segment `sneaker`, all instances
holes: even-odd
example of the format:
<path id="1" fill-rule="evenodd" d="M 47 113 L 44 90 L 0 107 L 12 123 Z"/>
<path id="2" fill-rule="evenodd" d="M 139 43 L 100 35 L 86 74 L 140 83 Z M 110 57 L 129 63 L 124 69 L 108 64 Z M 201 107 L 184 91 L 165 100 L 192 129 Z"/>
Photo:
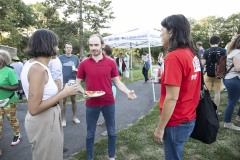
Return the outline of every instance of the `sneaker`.
<path id="1" fill-rule="evenodd" d="M 65 127 L 66 127 L 66 120 L 62 120 L 62 126 Z"/>
<path id="2" fill-rule="evenodd" d="M 224 128 L 226 128 L 234 130 L 240 131 L 240 127 L 236 126 L 232 123 L 224 123 Z"/>
<path id="3" fill-rule="evenodd" d="M 74 123 L 79 124 L 80 122 L 81 121 L 77 118 L 74 118 L 73 121 Z"/>
<path id="4" fill-rule="evenodd" d="M 22 138 L 20 134 L 16 135 L 15 135 L 11 144 L 11 146 L 15 146 L 15 145 L 19 144 Z"/>
<path id="5" fill-rule="evenodd" d="M 97 123 L 98 126 L 106 126 L 106 122 L 104 121 L 102 122 Z"/>
<path id="6" fill-rule="evenodd" d="M 109 158 L 109 160 L 115 160 L 115 158 Z"/>
<path id="7" fill-rule="evenodd" d="M 103 136 L 107 136 L 108 135 L 107 131 L 105 131 L 100 134 Z"/>
<path id="8" fill-rule="evenodd" d="M 237 116 L 236 119 L 236 121 L 240 122 L 240 116 Z"/>

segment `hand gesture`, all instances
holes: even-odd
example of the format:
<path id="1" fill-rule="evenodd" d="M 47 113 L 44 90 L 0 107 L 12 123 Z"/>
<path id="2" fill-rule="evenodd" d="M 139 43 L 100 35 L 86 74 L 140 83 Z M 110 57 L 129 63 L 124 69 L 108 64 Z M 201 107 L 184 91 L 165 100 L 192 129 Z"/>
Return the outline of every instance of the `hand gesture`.
<path id="1" fill-rule="evenodd" d="M 131 90 L 128 94 L 128 99 L 132 100 L 137 98 L 137 97 L 134 92 L 134 90 Z"/>

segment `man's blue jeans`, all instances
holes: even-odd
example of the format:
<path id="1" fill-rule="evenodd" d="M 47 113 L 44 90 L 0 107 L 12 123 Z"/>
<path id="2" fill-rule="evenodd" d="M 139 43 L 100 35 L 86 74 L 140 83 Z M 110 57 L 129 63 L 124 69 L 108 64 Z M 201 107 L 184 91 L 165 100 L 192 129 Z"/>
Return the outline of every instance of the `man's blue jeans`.
<path id="1" fill-rule="evenodd" d="M 184 146 L 184 144 L 189 138 L 194 128 L 195 124 L 195 120 L 192 121 L 183 123 L 173 127 L 166 127 L 165 130 L 163 140 L 164 148 L 165 160 L 182 160 L 182 154 Z"/>
<path id="2" fill-rule="evenodd" d="M 95 137 L 96 125 L 101 111 L 103 115 L 106 123 L 106 126 L 108 134 L 108 155 L 111 159 L 112 158 L 115 156 L 116 136 L 115 121 L 115 104 L 111 104 L 111 105 L 95 107 L 86 106 L 86 115 L 87 131 L 86 146 L 88 158 L 88 160 L 93 160 L 94 158 L 94 141 Z"/>
<path id="3" fill-rule="evenodd" d="M 227 106 L 225 110 L 224 117 L 224 122 L 226 123 L 230 123 L 232 118 L 232 115 L 234 111 L 234 109 L 238 102 L 240 98 L 240 81 L 239 77 L 235 76 L 237 77 L 235 77 L 231 79 L 223 79 L 224 85 L 226 86 L 228 95 L 228 101 Z M 240 107 L 238 111 L 238 116 L 240 116 Z"/>
<path id="4" fill-rule="evenodd" d="M 146 69 L 144 66 L 142 69 L 142 73 L 144 76 L 145 82 L 147 82 L 149 80 L 148 75 L 148 70 L 150 69 Z"/>

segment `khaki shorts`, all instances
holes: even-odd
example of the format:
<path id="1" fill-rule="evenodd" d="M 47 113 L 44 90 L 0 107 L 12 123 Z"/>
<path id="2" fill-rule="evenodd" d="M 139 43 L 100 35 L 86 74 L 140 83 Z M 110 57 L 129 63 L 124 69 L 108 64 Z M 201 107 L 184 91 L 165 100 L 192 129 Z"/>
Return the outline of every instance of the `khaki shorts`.
<path id="1" fill-rule="evenodd" d="M 222 84 L 221 79 L 218 79 L 214 77 L 208 77 L 205 73 L 204 78 L 204 80 L 205 84 L 209 90 L 214 90 L 214 91 L 218 90 L 222 90 L 223 89 L 223 85 Z"/>

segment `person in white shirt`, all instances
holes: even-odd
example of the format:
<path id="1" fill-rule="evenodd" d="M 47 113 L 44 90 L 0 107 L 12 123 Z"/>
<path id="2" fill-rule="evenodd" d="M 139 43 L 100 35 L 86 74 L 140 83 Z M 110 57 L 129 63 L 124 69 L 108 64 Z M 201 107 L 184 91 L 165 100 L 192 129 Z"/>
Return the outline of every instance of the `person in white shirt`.
<path id="1" fill-rule="evenodd" d="M 23 65 L 24 64 L 20 61 L 19 57 L 15 56 L 12 58 L 13 63 L 10 64 L 10 66 L 12 66 L 16 73 L 18 80 L 18 91 L 19 99 L 21 100 L 23 97 L 24 92 L 23 94 L 23 92 L 22 85 L 20 77 L 22 71 Z"/>
<path id="2" fill-rule="evenodd" d="M 125 71 L 125 77 L 128 78 L 129 78 L 129 67 L 130 57 L 126 51 L 125 53 L 124 62 L 126 66 Z"/>
<path id="3" fill-rule="evenodd" d="M 29 142 L 32 146 L 32 159 L 36 160 L 40 159 L 49 160 L 63 160 L 63 131 L 61 115 L 61 110 L 58 104 L 60 100 L 67 96 L 76 95 L 78 89 L 76 85 L 71 85 L 65 84 L 64 89 L 58 92 L 58 88 L 53 79 L 50 71 L 48 67 L 51 57 L 57 55 L 58 41 L 57 35 L 53 32 L 49 30 L 45 29 L 40 29 L 35 31 L 30 39 L 27 53 L 32 58 L 25 63 L 21 75 L 22 85 L 28 101 L 28 110 L 27 114 L 25 118 L 25 127 Z"/>

